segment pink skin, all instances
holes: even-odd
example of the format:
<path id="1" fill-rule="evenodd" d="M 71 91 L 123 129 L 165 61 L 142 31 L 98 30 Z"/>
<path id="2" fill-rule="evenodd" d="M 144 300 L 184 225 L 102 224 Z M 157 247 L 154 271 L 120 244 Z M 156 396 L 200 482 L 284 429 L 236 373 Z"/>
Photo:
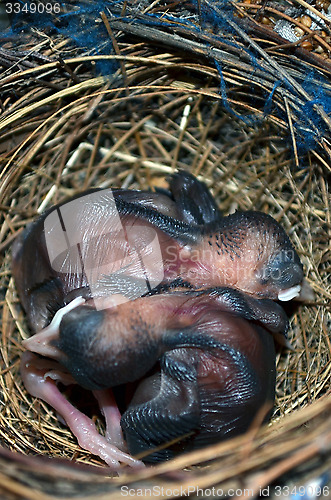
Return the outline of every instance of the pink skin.
<path id="1" fill-rule="evenodd" d="M 106 437 L 107 441 L 121 450 L 126 450 L 126 443 L 124 442 L 123 433 L 120 425 L 121 415 L 113 395 L 113 391 L 110 389 L 106 390 L 100 390 L 92 391 L 97 400 L 99 404 L 101 411 L 104 416 L 106 424 Z M 140 462 L 136 460 L 137 464 Z"/>
<path id="2" fill-rule="evenodd" d="M 21 375 L 27 391 L 33 396 L 41 399 L 46 402 L 63 417 L 68 426 L 77 439 L 80 446 L 91 453 L 100 457 L 113 471 L 119 471 L 121 464 L 136 468 L 144 467 L 143 463 L 120 449 L 125 447 L 120 426 L 120 414 L 110 389 L 98 391 L 94 393 L 98 400 L 105 416 L 107 427 L 106 438 L 99 434 L 93 421 L 73 406 L 58 389 L 56 381 L 60 381 L 66 385 L 75 383 L 74 379 L 63 371 L 63 367 L 56 362 L 40 358 L 27 350 L 23 355 L 21 361 Z"/>

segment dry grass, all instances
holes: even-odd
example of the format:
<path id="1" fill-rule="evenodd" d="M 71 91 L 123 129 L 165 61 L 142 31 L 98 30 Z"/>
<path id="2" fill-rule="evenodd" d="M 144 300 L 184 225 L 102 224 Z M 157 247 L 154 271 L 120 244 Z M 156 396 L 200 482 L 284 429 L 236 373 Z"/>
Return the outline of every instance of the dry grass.
<path id="1" fill-rule="evenodd" d="M 162 486 L 170 492 L 179 487 L 220 488 L 249 488 L 257 496 L 259 489 L 276 481 L 301 483 L 331 468 L 330 373 L 331 369 L 330 310 L 331 288 L 330 276 L 331 268 L 330 162 L 328 136 L 331 121 L 321 108 L 316 149 L 301 156 L 296 143 L 302 139 L 293 125 L 304 118 L 298 111 L 298 99 L 307 99 L 301 92 L 302 77 L 309 61 L 297 55 L 279 58 L 276 53 L 262 57 L 260 74 L 249 62 L 244 49 L 248 42 L 237 33 L 241 54 L 225 41 L 220 44 L 207 32 L 187 38 L 187 32 L 177 30 L 176 48 L 165 30 L 158 30 L 164 46 L 154 46 L 155 28 L 114 20 L 110 23 L 111 33 L 121 29 L 135 40 L 120 36 L 115 54 L 106 57 L 118 62 L 118 69 L 111 79 L 94 76 L 92 69 L 97 57 L 78 52 L 67 39 L 34 34 L 21 40 L 22 47 L 7 47 L 20 63 L 5 69 L 0 81 L 2 87 L 0 202 L 2 224 L 0 229 L 2 330 L 1 347 L 2 364 L 1 373 L 2 404 L 0 412 L 0 432 L 3 448 L 0 452 L 0 490 L 5 498 L 49 499 L 79 495 L 85 498 L 117 498 L 122 484 L 138 488 Z M 133 476 L 109 477 L 104 468 L 80 469 L 67 462 L 41 461 L 34 454 L 74 460 L 82 464 L 102 466 L 101 462 L 79 448 L 71 434 L 58 420 L 51 408 L 27 394 L 19 377 L 20 340 L 29 334 L 24 315 L 19 304 L 10 272 L 10 246 L 17 234 L 43 209 L 90 187 L 128 187 L 145 189 L 166 185 L 165 176 L 176 168 L 188 169 L 207 183 L 224 211 L 255 209 L 270 213 L 286 228 L 304 264 L 306 276 L 316 295 L 315 301 L 292 311 L 290 338 L 293 349 L 278 354 L 277 400 L 271 425 L 260 431 L 253 430 L 244 437 L 185 456 Z M 228 101 L 237 113 L 254 113 L 261 121 L 247 125 L 224 109 L 218 71 L 208 57 L 211 49 L 206 42 L 214 44 L 215 56 L 227 61 L 224 77 L 228 87 Z M 274 107 L 284 109 L 283 119 L 274 111 L 263 120 L 263 94 L 272 90 L 278 66 L 296 82 L 292 92 L 274 92 Z M 37 51 L 48 59 L 25 58 L 18 52 L 24 45 L 25 50 Z M 305 126 L 317 127 L 308 117 Z M 94 416 L 102 429 L 101 418 Z"/>

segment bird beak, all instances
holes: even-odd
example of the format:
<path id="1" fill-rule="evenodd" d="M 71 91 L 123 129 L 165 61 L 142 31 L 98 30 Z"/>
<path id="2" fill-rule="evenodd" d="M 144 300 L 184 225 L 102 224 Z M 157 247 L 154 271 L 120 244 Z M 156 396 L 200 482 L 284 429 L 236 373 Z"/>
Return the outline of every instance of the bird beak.
<path id="1" fill-rule="evenodd" d="M 301 291 L 301 285 L 297 285 L 290 288 L 283 290 L 280 291 L 278 295 L 278 300 L 283 301 L 288 301 L 299 296 Z"/>
<path id="2" fill-rule="evenodd" d="M 287 289 L 280 291 L 278 295 L 278 300 L 283 301 L 288 301 L 295 298 L 297 301 L 304 302 L 310 302 L 315 300 L 315 295 L 313 290 L 309 283 L 304 279 L 301 284 L 302 285 L 297 285 Z"/>

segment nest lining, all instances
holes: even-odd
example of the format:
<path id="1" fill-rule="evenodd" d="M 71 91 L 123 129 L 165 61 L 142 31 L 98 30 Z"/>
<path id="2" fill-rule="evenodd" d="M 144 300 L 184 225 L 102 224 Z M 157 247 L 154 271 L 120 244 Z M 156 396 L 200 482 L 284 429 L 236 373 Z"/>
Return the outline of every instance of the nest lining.
<path id="1" fill-rule="evenodd" d="M 3 76 L 4 104 L 3 120 L 9 125 L 2 137 L 4 167 L 1 188 L 2 225 L 1 230 L 2 341 L 1 350 L 3 365 L 0 382 L 2 387 L 1 438 L 3 446 L 22 454 L 61 457 L 87 464 L 102 465 L 99 461 L 82 450 L 51 409 L 25 392 L 18 371 L 22 337 L 28 336 L 28 329 L 16 295 L 10 272 L 10 245 L 20 230 L 43 209 L 90 187 L 125 187 L 142 189 L 167 186 L 164 177 L 175 168 L 188 169 L 208 184 L 225 214 L 237 209 L 257 209 L 273 215 L 285 228 L 297 249 L 305 267 L 307 277 L 317 296 L 313 303 L 302 306 L 292 315 L 290 338 L 293 350 L 280 352 L 277 359 L 277 397 L 271 426 L 258 433 L 255 428 L 250 435 L 189 456 L 184 456 L 135 478 L 111 482 L 102 475 L 92 494 L 116 493 L 120 484 L 171 484 L 197 483 L 201 486 L 243 484 L 258 488 L 280 478 L 287 481 L 286 473 L 301 481 L 328 468 L 330 461 L 331 424 L 325 417 L 330 410 L 329 393 L 331 347 L 330 340 L 330 199 L 328 189 L 328 157 L 317 151 L 293 155 L 293 142 L 286 139 L 292 131 L 285 122 L 272 115 L 263 124 L 245 123 L 228 112 L 220 95 L 218 72 L 205 62 L 193 62 L 175 52 L 156 50 L 144 40 L 133 44 L 120 39 L 120 56 L 110 56 L 123 64 L 110 80 L 94 76 L 89 65 L 94 57 L 73 53 L 75 47 L 61 37 L 44 40 L 39 34 L 25 40 L 25 48 L 34 47 L 38 41 L 43 45 L 42 52 L 48 55 L 50 47 L 69 61 L 72 74 L 58 64 L 40 61 L 32 68 Z M 26 495 L 38 490 L 56 497 L 48 485 L 55 482 L 56 466 L 49 472 L 40 464 L 44 481 L 27 479 L 36 465 L 11 458 L 13 470 L 19 470 Z M 252 109 L 247 87 L 241 84 L 236 71 L 229 71 L 228 80 L 233 86 L 228 94 L 234 103 L 242 96 L 246 97 L 239 107 L 249 113 Z M 9 491 L 15 490 L 15 482 L 5 468 L 7 457 L 3 450 L 1 462 Z M 87 409 L 95 418 L 102 432 L 102 419 L 93 406 Z M 200 465 L 184 475 L 177 471 L 192 465 Z M 92 490 L 97 472 L 91 471 L 89 486 Z M 78 476 L 75 480 L 80 485 L 83 479 L 77 470 L 67 473 Z M 179 474 L 176 480 L 171 477 L 172 470 Z"/>

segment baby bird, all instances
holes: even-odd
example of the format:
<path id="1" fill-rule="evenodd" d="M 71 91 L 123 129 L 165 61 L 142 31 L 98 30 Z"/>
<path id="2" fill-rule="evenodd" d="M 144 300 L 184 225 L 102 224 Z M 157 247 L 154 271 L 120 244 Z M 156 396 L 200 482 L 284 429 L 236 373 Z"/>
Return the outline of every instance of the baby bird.
<path id="1" fill-rule="evenodd" d="M 46 401 L 64 418 L 82 447 L 99 456 L 113 469 L 118 470 L 121 463 L 140 468 L 143 463 L 132 456 L 143 454 L 145 463 L 171 458 L 174 454 L 236 435 L 248 429 L 261 407 L 272 408 L 275 386 L 275 356 L 273 335 L 283 337 L 288 328 L 285 312 L 274 300 L 289 300 L 299 294 L 304 279 L 301 262 L 283 229 L 271 216 L 258 212 L 240 212 L 223 217 L 206 185 L 190 174 L 181 171 L 170 176 L 169 190 L 156 193 L 124 190 L 91 190 L 52 208 L 27 227 L 15 242 L 13 249 L 13 273 L 20 298 L 34 335 L 23 343 L 27 350 L 22 357 L 21 372 L 27 391 Z M 99 434 L 93 422 L 66 399 L 57 386 L 59 381 L 66 385 L 78 384 L 93 392 L 105 416 L 107 431 L 105 438 Z M 134 388 L 133 395 L 120 413 L 113 393 L 128 385 Z"/>
<path id="2" fill-rule="evenodd" d="M 246 431 L 261 407 L 267 406 L 266 417 L 273 406 L 275 387 L 275 351 L 273 334 L 285 335 L 288 327 L 287 318 L 282 308 L 271 299 L 256 299 L 236 290 L 224 287 L 199 291 L 173 291 L 144 297 L 122 303 L 114 307 L 98 310 L 79 296 L 56 315 L 49 326 L 22 343 L 29 350 L 22 362 L 23 380 L 29 392 L 51 404 L 64 418 L 82 446 L 99 455 L 110 465 L 118 467 L 117 461 L 135 466 L 140 464 L 129 456 L 144 454 L 144 462 L 153 462 L 170 458 L 175 454 L 228 438 Z M 116 437 L 110 443 L 91 429 L 92 424 L 63 397 L 55 383 L 56 379 L 68 384 L 75 382 L 88 389 L 93 390 L 106 414 L 112 413 L 107 422 L 108 434 Z M 135 394 L 121 417 L 110 389 L 137 381 Z M 41 362 L 32 352 L 54 359 Z M 168 447 L 167 442 L 178 439 L 176 444 Z M 124 454 L 127 444 L 130 455 Z M 164 446 L 162 450 L 154 451 L 158 446 Z"/>

